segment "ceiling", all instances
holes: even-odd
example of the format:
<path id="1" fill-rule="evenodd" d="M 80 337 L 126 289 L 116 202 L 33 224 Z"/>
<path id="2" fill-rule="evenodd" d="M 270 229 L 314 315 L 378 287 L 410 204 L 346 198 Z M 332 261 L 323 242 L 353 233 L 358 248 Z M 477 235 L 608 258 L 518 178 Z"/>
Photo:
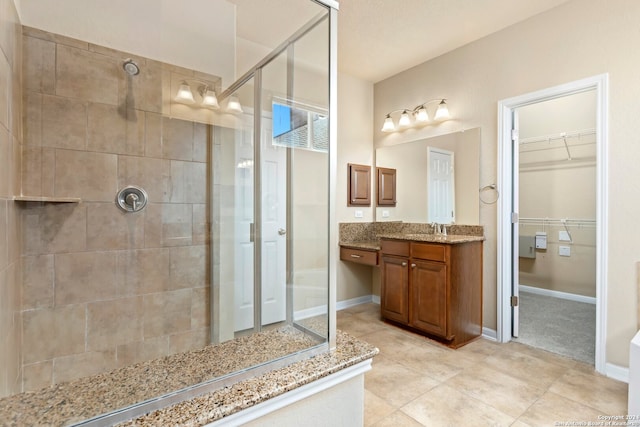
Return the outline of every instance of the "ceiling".
<path id="1" fill-rule="evenodd" d="M 569 0 L 339 0 L 340 9 L 338 15 L 338 55 L 340 71 L 375 83 L 445 53 L 564 3 Z M 237 36 L 274 48 L 303 22 L 317 14 L 322 9 L 312 2 L 295 2 L 291 0 L 227 0 L 237 6 Z"/>

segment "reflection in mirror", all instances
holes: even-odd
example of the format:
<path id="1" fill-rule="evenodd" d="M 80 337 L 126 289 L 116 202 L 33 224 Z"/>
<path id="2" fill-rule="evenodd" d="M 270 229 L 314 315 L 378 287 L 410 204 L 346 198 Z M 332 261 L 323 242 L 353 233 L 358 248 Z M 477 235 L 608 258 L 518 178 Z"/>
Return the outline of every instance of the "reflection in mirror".
<path id="1" fill-rule="evenodd" d="M 396 185 L 396 197 L 397 203 L 395 207 L 385 206 L 377 207 L 375 215 L 376 221 L 428 222 L 451 223 L 453 219 L 457 224 L 479 225 L 479 200 L 478 196 L 479 178 L 480 128 L 472 129 L 440 136 L 389 146 L 381 147 L 376 150 L 376 167 L 393 168 L 397 170 Z M 450 152 L 455 160 L 454 172 L 448 181 L 451 186 L 451 209 L 454 215 L 447 217 L 433 217 L 439 209 L 437 205 L 431 215 L 430 199 L 442 199 L 429 191 L 430 173 L 435 172 L 431 166 L 433 154 L 429 156 L 430 147 L 433 151 Z M 439 207 L 443 201 L 437 201 Z M 446 212 L 445 208 L 439 210 Z"/>

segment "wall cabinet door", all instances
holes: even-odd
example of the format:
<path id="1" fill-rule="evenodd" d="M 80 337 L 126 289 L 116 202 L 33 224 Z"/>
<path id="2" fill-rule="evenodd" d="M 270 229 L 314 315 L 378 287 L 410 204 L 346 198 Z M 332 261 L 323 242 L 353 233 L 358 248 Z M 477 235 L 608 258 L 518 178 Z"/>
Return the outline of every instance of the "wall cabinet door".
<path id="1" fill-rule="evenodd" d="M 348 206 L 371 206 L 371 167 L 366 165 L 348 164 Z"/>
<path id="2" fill-rule="evenodd" d="M 410 288 L 411 298 L 410 320 L 409 325 L 416 328 L 451 340 L 447 327 L 447 264 L 438 262 L 424 261 L 412 259 L 410 278 L 411 284 Z"/>
<path id="3" fill-rule="evenodd" d="M 381 313 L 384 318 L 406 324 L 409 319 L 409 270 L 408 259 L 399 257 L 383 256 L 382 273 L 381 306 Z"/>

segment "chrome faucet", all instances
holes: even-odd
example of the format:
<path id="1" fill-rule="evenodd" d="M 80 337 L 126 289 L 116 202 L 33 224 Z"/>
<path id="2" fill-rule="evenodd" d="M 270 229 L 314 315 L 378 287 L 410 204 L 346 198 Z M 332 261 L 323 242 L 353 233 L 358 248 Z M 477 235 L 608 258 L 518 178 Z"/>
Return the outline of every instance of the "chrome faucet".
<path id="1" fill-rule="evenodd" d="M 446 225 L 444 224 L 439 224 L 436 222 L 432 222 L 431 225 L 433 232 L 434 235 L 438 235 L 447 236 Z"/>

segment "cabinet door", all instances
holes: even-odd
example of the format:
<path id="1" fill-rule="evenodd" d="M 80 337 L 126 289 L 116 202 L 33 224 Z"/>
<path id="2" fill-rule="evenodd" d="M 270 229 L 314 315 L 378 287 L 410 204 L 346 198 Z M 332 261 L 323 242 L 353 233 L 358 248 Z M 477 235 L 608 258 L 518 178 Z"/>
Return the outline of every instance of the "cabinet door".
<path id="1" fill-rule="evenodd" d="M 411 306 L 410 325 L 418 329 L 449 339 L 447 327 L 447 265 L 443 263 L 426 261 L 412 260 L 411 269 Z"/>
<path id="2" fill-rule="evenodd" d="M 348 164 L 348 202 L 347 206 L 371 206 L 371 167 L 366 165 Z"/>
<path id="3" fill-rule="evenodd" d="M 406 324 L 408 323 L 408 305 L 409 291 L 408 287 L 409 277 L 409 272 L 408 259 L 406 258 L 383 256 L 382 273 L 381 306 L 381 314 L 385 318 Z"/>

